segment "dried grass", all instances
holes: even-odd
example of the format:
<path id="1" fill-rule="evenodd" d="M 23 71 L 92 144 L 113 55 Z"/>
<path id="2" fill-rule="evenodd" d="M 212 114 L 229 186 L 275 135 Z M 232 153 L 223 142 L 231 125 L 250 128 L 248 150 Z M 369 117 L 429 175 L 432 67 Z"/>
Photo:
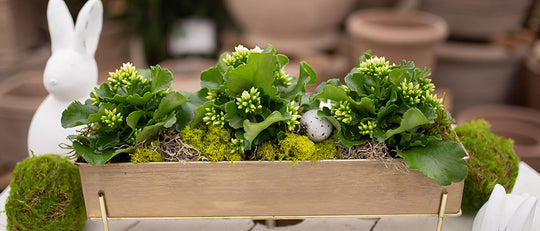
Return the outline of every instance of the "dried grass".
<path id="1" fill-rule="evenodd" d="M 391 154 L 393 151 L 389 149 L 385 143 L 380 143 L 375 140 L 370 140 L 361 145 L 357 145 L 347 148 L 339 146 L 339 150 L 344 159 L 363 159 L 376 160 L 382 162 L 388 169 L 388 164 L 394 159 Z M 401 172 L 408 172 L 408 169 L 403 162 L 397 162 L 393 165 L 395 169 Z"/>
<path id="2" fill-rule="evenodd" d="M 169 132 L 164 139 L 159 141 L 159 146 L 155 146 L 157 152 L 161 154 L 164 161 L 174 162 L 185 161 L 207 161 L 208 159 L 202 155 L 201 151 L 192 146 L 188 144 L 184 143 L 179 134 L 175 132 Z"/>

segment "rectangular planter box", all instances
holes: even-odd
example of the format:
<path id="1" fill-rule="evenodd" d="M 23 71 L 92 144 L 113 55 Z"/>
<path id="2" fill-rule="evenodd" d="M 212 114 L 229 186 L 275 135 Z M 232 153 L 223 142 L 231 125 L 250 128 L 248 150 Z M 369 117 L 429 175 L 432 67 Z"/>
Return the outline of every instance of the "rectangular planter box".
<path id="1" fill-rule="evenodd" d="M 294 164 L 288 161 L 278 162 L 247 161 L 229 162 L 157 162 L 141 164 L 123 163 L 115 163 L 103 166 L 94 166 L 78 162 L 88 218 L 101 218 L 99 192 L 103 192 L 109 218 L 166 217 L 201 218 L 232 217 L 304 217 L 317 216 L 324 217 L 370 215 L 438 214 L 443 192 L 448 192 L 445 214 L 460 214 L 463 186 L 463 182 L 444 187 L 417 171 L 406 169 L 399 160 L 394 160 L 386 165 L 380 161 L 366 160 L 327 160 L 323 161 L 304 161 Z M 401 171 L 397 168 L 401 164 Z"/>

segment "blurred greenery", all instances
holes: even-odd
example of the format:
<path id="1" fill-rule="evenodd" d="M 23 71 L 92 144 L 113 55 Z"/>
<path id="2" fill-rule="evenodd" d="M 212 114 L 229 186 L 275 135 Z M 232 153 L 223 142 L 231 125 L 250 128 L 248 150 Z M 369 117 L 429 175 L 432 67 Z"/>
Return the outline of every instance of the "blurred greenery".
<path id="1" fill-rule="evenodd" d="M 223 0 L 127 0 L 127 18 L 133 32 L 142 38 L 146 60 L 149 65 L 154 65 L 169 57 L 167 49 L 167 37 L 175 21 L 179 19 L 195 17 L 212 19 L 216 24 L 219 30 L 230 22 Z"/>

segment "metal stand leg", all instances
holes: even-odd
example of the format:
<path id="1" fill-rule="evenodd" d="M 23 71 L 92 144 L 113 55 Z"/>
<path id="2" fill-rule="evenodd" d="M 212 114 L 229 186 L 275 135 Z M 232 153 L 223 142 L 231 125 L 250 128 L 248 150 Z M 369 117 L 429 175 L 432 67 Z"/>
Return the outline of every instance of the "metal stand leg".
<path id="1" fill-rule="evenodd" d="M 108 219 L 106 207 L 104 195 L 104 192 L 99 191 L 101 192 L 98 193 L 100 206 L 102 219 L 104 228 L 104 231 L 109 231 Z"/>
<path id="2" fill-rule="evenodd" d="M 438 215 L 437 229 L 435 230 L 439 231 L 443 230 L 442 229 L 443 220 L 445 215 L 446 204 L 447 204 L 448 193 L 445 189 L 442 194 L 441 200 L 440 207 Z"/>
<path id="3" fill-rule="evenodd" d="M 265 222 L 265 223 L 267 227 L 267 228 L 271 229 L 275 228 L 276 224 L 276 221 L 272 219 L 267 219 Z"/>

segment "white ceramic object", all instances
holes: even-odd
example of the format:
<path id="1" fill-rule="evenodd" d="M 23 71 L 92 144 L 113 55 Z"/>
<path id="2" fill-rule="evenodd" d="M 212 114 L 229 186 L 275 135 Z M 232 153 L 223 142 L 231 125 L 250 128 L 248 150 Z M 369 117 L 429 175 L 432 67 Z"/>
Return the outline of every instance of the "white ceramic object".
<path id="1" fill-rule="evenodd" d="M 505 188 L 498 184 L 494 188 L 489 199 L 482 207 L 477 214 L 474 220 L 472 230 L 475 231 L 491 231 L 495 230 L 514 231 L 527 231 L 540 230 L 539 222 L 535 222 L 535 219 L 540 219 L 540 214 L 535 216 L 537 209 L 538 211 L 536 198 L 525 193 L 521 194 L 506 194 Z"/>
<path id="2" fill-rule="evenodd" d="M 169 37 L 169 44 L 168 42 L 169 53 L 176 56 L 185 55 L 211 55 L 215 53 L 217 48 L 216 35 L 216 31 L 217 31 L 215 22 L 210 19 L 204 18 L 184 18 L 174 24 L 173 29 Z"/>
<path id="3" fill-rule="evenodd" d="M 326 139 L 332 134 L 333 126 L 326 118 L 322 118 L 317 115 L 318 109 L 314 109 L 308 111 L 304 113 L 300 120 L 300 123 L 305 126 L 307 135 L 309 139 L 315 142 L 322 141 Z"/>
<path id="4" fill-rule="evenodd" d="M 43 83 L 49 94 L 41 104 L 35 113 L 30 125 L 28 137 L 28 150 L 36 155 L 51 153 L 64 154 L 68 152 L 58 146 L 62 143 L 69 143 L 66 136 L 76 134 L 75 129 L 64 129 L 61 125 L 61 115 L 70 103 L 76 100 L 83 101 L 87 98 L 97 83 L 98 71 L 96 62 L 94 57 L 102 27 L 103 15 L 103 7 L 100 0 L 89 0 L 80 11 L 75 24 L 63 0 L 50 0 L 48 4 L 47 15 L 51 41 L 52 54 L 46 65 L 43 78 Z"/>

